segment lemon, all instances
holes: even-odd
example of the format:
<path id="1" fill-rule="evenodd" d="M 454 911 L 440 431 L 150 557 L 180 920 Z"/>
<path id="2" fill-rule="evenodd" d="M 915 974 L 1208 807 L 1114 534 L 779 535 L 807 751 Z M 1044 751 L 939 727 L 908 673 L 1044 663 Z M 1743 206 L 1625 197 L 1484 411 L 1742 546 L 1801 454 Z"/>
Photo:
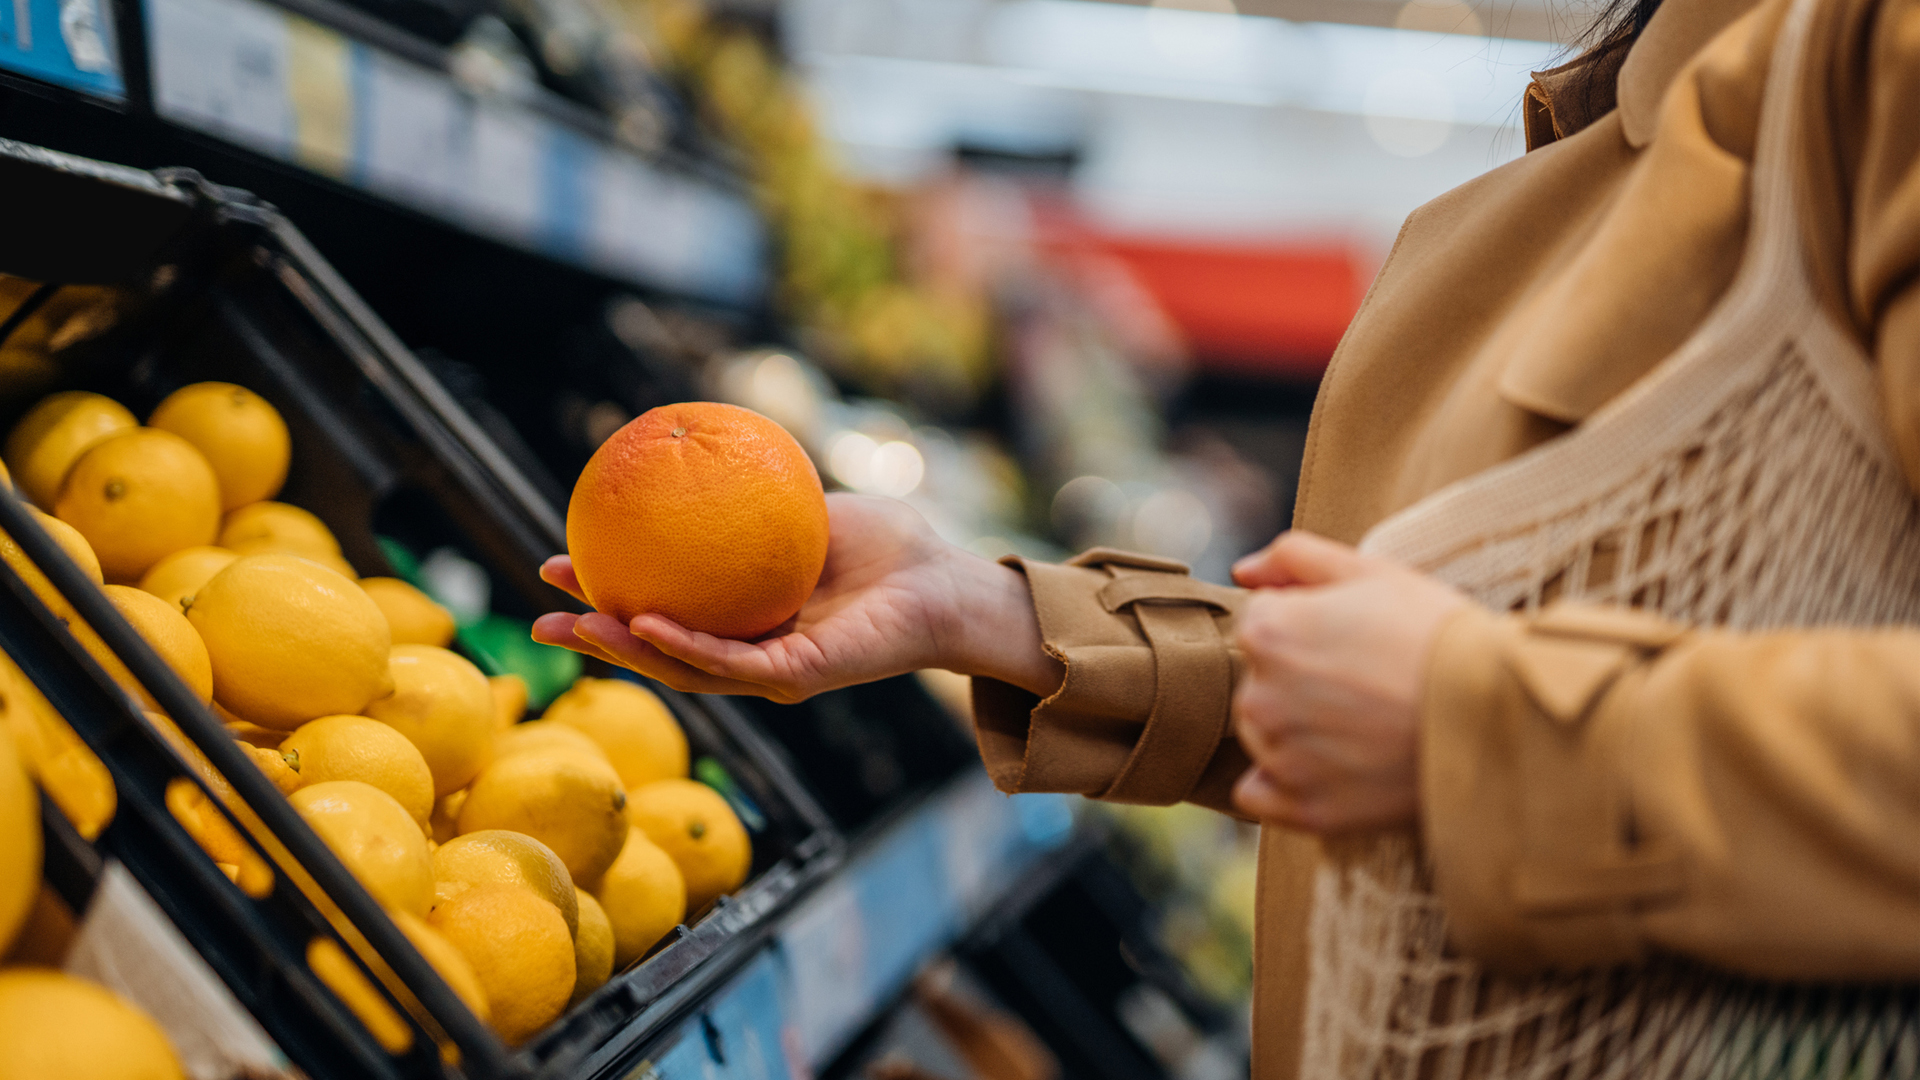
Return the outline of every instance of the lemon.
<path id="1" fill-rule="evenodd" d="M 69 524 L 34 508 L 29 508 L 30 514 L 74 563 L 97 585 L 105 580 L 98 559 L 84 537 Z M 50 581 L 28 557 L 10 535 L 0 531 L 0 555 L 23 579 L 39 598 L 58 614 L 71 613 L 71 607 L 53 587 Z"/>
<path id="2" fill-rule="evenodd" d="M 340 556 L 340 546 L 332 533 L 318 517 L 302 508 L 279 502 L 262 501 L 238 508 L 227 514 L 218 532 L 218 545 L 236 551 L 250 549 L 335 557 Z"/>
<path id="3" fill-rule="evenodd" d="M 427 921 L 467 958 L 488 999 L 493 1027 L 508 1044 L 518 1045 L 558 1017 L 569 1001 L 575 979 L 575 950 L 564 920 L 553 905 L 523 889 L 504 885 L 479 885 L 436 907 Z"/>
<path id="4" fill-rule="evenodd" d="M 316 936 L 309 941 L 306 954 L 307 964 L 314 974 L 357 1018 L 378 1044 L 391 1055 L 405 1054 L 413 1045 L 413 1032 L 404 1019 L 361 968 L 357 966 L 343 947 L 331 937 Z"/>
<path id="5" fill-rule="evenodd" d="M 496 760 L 517 754 L 537 752 L 575 753 L 597 761 L 611 765 L 605 753 L 597 743 L 580 731 L 548 720 L 536 720 L 513 725 L 500 732 L 495 738 L 494 751 Z"/>
<path id="6" fill-rule="evenodd" d="M 261 727 L 238 718 L 215 702 L 212 707 L 215 714 L 236 740 L 252 746 L 270 749 L 276 749 L 289 733 L 281 730 Z"/>
<path id="7" fill-rule="evenodd" d="M 490 1014 L 485 991 L 471 965 L 446 937 L 423 920 L 404 912 L 389 912 L 396 925 L 457 995 L 482 1021 L 486 1021 Z"/>
<path id="8" fill-rule="evenodd" d="M 187 610 L 188 619 L 203 638 L 212 661 L 215 700 L 244 720 L 262 726 L 288 731 L 319 716 L 362 713 L 369 702 L 392 691 L 393 681 L 388 669 L 389 633 L 384 617 L 357 585 L 323 566 L 294 555 L 270 554 L 240 557 L 199 589 Z"/>
<path id="9" fill-rule="evenodd" d="M 75 527 L 94 550 L 108 581 L 135 582 L 161 558 L 186 547 L 211 544 L 219 526 L 219 492 L 213 470 L 197 449 L 176 435 L 151 429 L 136 429 L 109 436 L 83 453 L 67 475 L 55 503 L 55 515 Z"/>
<path id="10" fill-rule="evenodd" d="M 408 738 L 386 725 L 364 716 L 336 715 L 315 719 L 295 730 L 277 748 L 289 766 L 297 769 L 302 785 L 338 780 L 354 780 L 372 785 L 392 796 L 424 830 L 434 804 L 432 776 L 424 759 Z"/>
<path id="11" fill-rule="evenodd" d="M 0 709 L 24 767 L 82 836 L 92 841 L 112 819 L 117 809 L 117 792 L 107 768 L 9 658 L 0 653 Z"/>
<path id="12" fill-rule="evenodd" d="M 106 585 L 104 591 L 120 613 L 174 671 L 191 692 L 204 703 L 212 699 L 213 681 L 211 663 L 206 646 L 192 625 L 179 609 L 146 592 L 126 586 Z M 121 685 L 140 700 L 146 709 L 160 709 L 159 703 L 97 636 L 90 633 L 81 637 L 82 642 Z"/>
<path id="13" fill-rule="evenodd" d="M 604 909 L 591 893 L 575 888 L 580 923 L 575 935 L 575 985 L 568 1004 L 569 1008 L 582 1001 L 611 977 L 614 959 L 615 941 L 612 925 Z"/>
<path id="14" fill-rule="evenodd" d="M 148 425 L 180 436 L 197 447 L 212 465 L 218 480 L 223 512 L 273 497 L 284 483 L 290 461 L 291 441 L 285 422 L 271 405 L 252 391 L 226 382 L 203 382 L 181 388 L 165 398 L 149 417 Z"/>
<path id="15" fill-rule="evenodd" d="M 690 756 L 685 736 L 665 704 L 653 693 L 634 683 L 618 679 L 582 678 L 550 705 L 543 718 L 579 729 L 602 746 L 626 787 L 633 788 L 653 781 L 687 776 Z"/>
<path id="16" fill-rule="evenodd" d="M 234 552 L 215 546 L 193 546 L 174 552 L 154 564 L 141 579 L 138 587 L 177 608 L 204 584 L 238 557 Z"/>
<path id="17" fill-rule="evenodd" d="M 492 756 L 491 694 L 484 675 L 469 661 L 445 649 L 415 644 L 393 645 L 389 662 L 393 692 L 370 703 L 364 713 L 398 730 L 420 750 L 433 774 L 435 797 L 445 796 L 467 785 Z"/>
<path id="18" fill-rule="evenodd" d="M 106 437 L 137 427 L 135 415 L 110 398 L 87 392 L 71 391 L 48 396 L 27 413 L 9 434 L 4 447 L 4 459 L 22 494 L 43 509 L 52 509 L 68 471 L 84 452 Z"/>
<path id="19" fill-rule="evenodd" d="M 705 785 L 688 779 L 670 779 L 644 785 L 630 791 L 627 808 L 630 821 L 673 859 L 685 878 L 688 911 L 697 913 L 718 896 L 732 891 L 744 882 L 751 866 L 751 845 L 747 832 L 723 797 Z"/>
<path id="20" fill-rule="evenodd" d="M 185 1074 L 164 1032 L 150 1017 L 120 997 L 95 984 L 64 973 L 41 969 L 21 968 L 0 972 L 0 1076 L 22 1080 L 60 1080 L 85 1077 L 89 1080 L 182 1080 Z"/>
<path id="21" fill-rule="evenodd" d="M 576 754 L 527 753 L 501 759 L 486 767 L 472 783 L 456 823 L 461 834 L 488 829 L 503 829 L 527 834 L 546 844 L 560 857 L 575 882 L 595 883 L 617 856 L 627 836 L 627 823 L 621 812 L 627 799 L 611 766 Z"/>
<path id="22" fill-rule="evenodd" d="M 566 922 L 570 937 L 578 931 L 579 909 L 571 877 L 557 855 L 543 843 L 525 834 L 501 830 L 485 830 L 462 835 L 442 844 L 433 854 L 436 903 L 442 903 L 478 885 L 501 884 L 524 888 L 553 904 Z"/>
<path id="23" fill-rule="evenodd" d="M 248 756 L 274 784 L 283 795 L 289 795 L 300 788 L 306 782 L 294 765 L 299 759 L 297 754 L 290 756 L 277 749 L 240 742 L 239 744 Z"/>
<path id="24" fill-rule="evenodd" d="M 527 708 L 529 697 L 529 691 L 526 681 L 520 675 L 508 673 L 489 677 L 489 683 L 493 694 L 495 710 L 495 723 L 498 728 L 505 729 L 521 720 Z"/>
<path id="25" fill-rule="evenodd" d="M 32 907 L 40 882 L 42 841 L 38 801 L 27 771 L 11 739 L 0 736 L 0 953 L 4 953 Z M 14 708 L 13 695 L 8 693 L 7 708 Z"/>
<path id="26" fill-rule="evenodd" d="M 388 620 L 395 644 L 409 643 L 445 647 L 452 641 L 456 627 L 451 614 L 421 591 L 404 581 L 394 578 L 377 577 L 361 579 L 360 583 Z"/>
<path id="27" fill-rule="evenodd" d="M 70 632 L 97 657 L 105 653 L 105 647 L 65 597 L 53 585 L 50 579 L 33 563 L 10 535 L 0 530 L 0 555 L 52 614 L 69 628 Z M 68 524 L 34 509 L 29 508 L 36 521 L 89 579 L 97 585 L 103 581 L 98 561 L 84 538 Z"/>
<path id="28" fill-rule="evenodd" d="M 458 835 L 457 824 L 458 813 L 465 800 L 467 792 L 464 788 L 439 798 L 436 802 L 430 819 L 431 839 L 437 844 L 444 845 Z"/>
<path id="29" fill-rule="evenodd" d="M 432 906 L 433 888 L 431 861 L 424 833 L 405 808 L 384 791 L 359 781 L 337 780 L 305 785 L 289 796 L 289 801 L 375 897 L 391 908 L 424 916 Z"/>
<path id="30" fill-rule="evenodd" d="M 687 893 L 683 876 L 672 858 L 638 829 L 632 830 L 620 854 L 593 891 L 610 921 L 615 938 L 614 970 L 621 970 L 634 963 L 685 918 Z"/>

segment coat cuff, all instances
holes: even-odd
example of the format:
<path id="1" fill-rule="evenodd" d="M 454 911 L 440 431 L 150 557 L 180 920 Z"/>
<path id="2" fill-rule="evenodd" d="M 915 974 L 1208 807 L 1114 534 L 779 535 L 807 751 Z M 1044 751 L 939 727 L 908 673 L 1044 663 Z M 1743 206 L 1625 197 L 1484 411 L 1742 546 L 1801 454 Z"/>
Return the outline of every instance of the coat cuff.
<path id="1" fill-rule="evenodd" d="M 1678 854 L 1638 840 L 1627 760 L 1636 712 L 1632 702 L 1649 661 L 1688 633 L 1678 625 L 1628 610 L 1557 604 L 1532 619 L 1466 608 L 1444 624 L 1430 661 L 1422 712 L 1421 767 L 1422 827 L 1439 894 L 1447 907 L 1455 947 L 1495 967 L 1527 971 L 1630 961 L 1643 952 L 1637 912 L 1676 897 L 1682 886 Z"/>
<path id="2" fill-rule="evenodd" d="M 1222 806 L 1246 760 L 1229 731 L 1228 712 L 1239 659 L 1230 647 L 1232 618 L 1245 592 L 1193 580 L 1181 563 L 1099 548 L 1061 565 L 1009 558 L 1002 561 L 1027 576 L 1045 649 L 1066 667 L 1062 686 L 1046 699 L 984 677 L 973 681 L 974 709 L 981 752 L 991 777 L 1003 791 L 1069 791 L 1112 801 L 1159 804 L 1195 799 Z"/>

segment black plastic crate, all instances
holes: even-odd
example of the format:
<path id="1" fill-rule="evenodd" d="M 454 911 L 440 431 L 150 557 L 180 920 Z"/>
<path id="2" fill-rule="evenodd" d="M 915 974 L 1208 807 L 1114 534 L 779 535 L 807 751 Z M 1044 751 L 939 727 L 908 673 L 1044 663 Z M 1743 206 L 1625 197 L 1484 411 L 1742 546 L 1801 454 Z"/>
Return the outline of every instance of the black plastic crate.
<path id="1" fill-rule="evenodd" d="M 281 499 L 315 512 L 338 537 L 348 560 L 364 575 L 393 574 L 394 539 L 419 548 L 449 546 L 488 571 L 495 610 L 520 619 L 576 603 L 537 579 L 539 561 L 564 547 L 564 522 L 419 362 L 352 293 L 286 219 L 264 204 L 186 172 L 128 170 L 0 140 L 0 189 L 33 193 L 38 229 L 0 241 L 0 270 L 36 280 L 120 285 L 131 297 L 112 330 L 60 353 L 58 375 L 44 386 L 0 386 L 0 423 L 8 423 L 46 393 L 70 388 L 104 392 L 141 415 L 178 386 L 214 378 L 247 386 L 278 408 L 293 434 L 294 458 Z M 316 888 L 250 901 L 211 865 L 172 868 L 190 841 L 150 795 L 181 774 L 182 764 L 94 665 L 29 594 L 0 601 L 0 640 L 131 792 L 123 794 L 121 816 L 102 839 L 210 958 L 236 953 L 222 976 L 276 987 L 242 999 L 309 1075 L 430 1075 L 440 1070 L 434 1053 L 375 1070 L 326 1057 L 338 1032 L 302 1037 L 303 1014 L 322 1015 L 287 964 L 305 968 L 286 936 L 320 931 L 335 902 L 374 946 L 368 965 L 401 973 L 396 999 L 411 989 L 432 1007 L 408 1010 L 419 1023 L 453 1032 L 468 1075 L 562 1075 L 610 1041 L 627 1044 L 667 1025 L 757 944 L 771 915 L 841 859 L 839 837 L 773 745 L 729 701 L 686 696 L 654 685 L 685 728 L 700 776 L 717 780 L 754 834 L 754 867 L 746 886 L 642 962 L 622 973 L 517 1054 L 508 1054 L 434 978 L 424 996 L 414 975 L 430 975 L 412 949 L 237 748 L 228 734 L 121 621 L 106 598 L 46 542 L 16 501 L 7 500 L 0 528 L 24 523 L 22 544 L 235 787 L 270 835 L 256 839 L 283 845 L 311 869 Z M 135 834 L 173 850 L 161 858 L 123 849 Z M 197 938 L 192 910 L 226 912 Z M 117 227 L 89 230 L 85 223 L 109 212 Z"/>

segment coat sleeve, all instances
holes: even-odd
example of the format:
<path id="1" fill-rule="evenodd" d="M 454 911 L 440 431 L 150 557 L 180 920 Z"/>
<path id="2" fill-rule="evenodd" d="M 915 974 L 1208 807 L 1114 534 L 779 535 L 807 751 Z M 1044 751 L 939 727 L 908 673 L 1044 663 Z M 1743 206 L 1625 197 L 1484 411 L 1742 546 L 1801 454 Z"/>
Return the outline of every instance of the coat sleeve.
<path id="1" fill-rule="evenodd" d="M 1231 645 L 1232 621 L 1246 592 L 1194 580 L 1180 563 L 1106 549 L 1095 549 L 1061 565 L 1010 558 L 1004 561 L 1027 576 L 1045 648 L 1067 668 L 1061 687 L 1046 699 L 984 677 L 972 682 L 978 744 L 991 777 L 1001 790 L 1070 792 L 1116 802 L 1163 805 L 1187 800 L 1229 812 L 1231 787 L 1248 763 L 1230 728 L 1229 706 L 1240 660 Z"/>
<path id="2" fill-rule="evenodd" d="M 1500 967 L 1525 970 L 1628 961 L 1654 950 L 1681 953 L 1747 974 L 1786 979 L 1908 979 L 1920 977 L 1920 631 L 1692 632 L 1656 618 L 1616 609 L 1558 605 L 1533 618 L 1467 610 L 1445 624 L 1430 662 L 1421 734 L 1423 830 L 1458 948 Z"/>

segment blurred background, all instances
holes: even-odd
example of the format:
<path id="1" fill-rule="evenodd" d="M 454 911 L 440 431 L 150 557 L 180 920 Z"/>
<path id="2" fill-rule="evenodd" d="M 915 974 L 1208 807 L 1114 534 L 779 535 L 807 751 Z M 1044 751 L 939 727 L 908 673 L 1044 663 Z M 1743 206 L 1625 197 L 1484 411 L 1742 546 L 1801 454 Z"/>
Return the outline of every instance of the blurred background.
<path id="1" fill-rule="evenodd" d="M 1520 101 L 1531 74 L 1567 59 L 1591 11 L 1545 0 L 399 0 L 18 0 L 0 7 L 0 135 L 140 168 L 187 167 L 277 205 L 558 508 L 592 450 L 646 408 L 691 397 L 734 401 L 779 420 L 812 452 L 829 487 L 906 499 L 949 539 L 983 554 L 1058 557 L 1101 543 L 1183 560 L 1210 581 L 1287 524 L 1317 382 L 1409 210 L 1523 152 Z M 1155 1073 L 1067 1064 L 1068 1075 L 1222 1077 L 1244 1069 L 1255 831 L 1189 806 L 1103 812 L 1101 865 L 1117 867 L 1146 906 L 1131 914 L 1183 971 L 1108 1001 Z M 847 829 L 874 819 L 919 767 L 908 738 L 854 707 L 793 739 L 795 758 L 840 756 L 849 777 L 821 799 Z M 982 1071 L 929 1048 L 927 1030 L 968 1031 L 967 1002 L 993 996 L 967 976 L 933 971 L 918 984 L 917 1007 L 873 1026 L 836 1069 L 894 1078 Z M 9 398 L 39 394 L 52 370 L 0 351 Z M 930 672 L 925 685 L 965 719 L 965 682 Z"/>

